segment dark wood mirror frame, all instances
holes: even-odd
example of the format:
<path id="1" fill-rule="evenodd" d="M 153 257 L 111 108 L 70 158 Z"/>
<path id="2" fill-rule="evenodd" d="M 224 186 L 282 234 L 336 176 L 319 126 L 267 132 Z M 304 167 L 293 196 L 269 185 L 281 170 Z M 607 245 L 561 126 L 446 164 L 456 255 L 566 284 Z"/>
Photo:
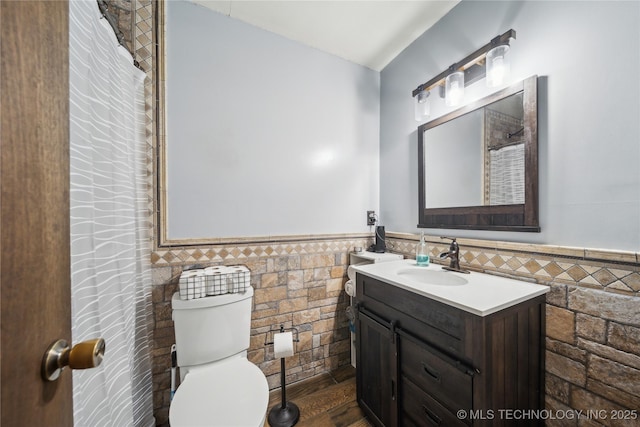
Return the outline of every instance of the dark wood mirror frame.
<path id="1" fill-rule="evenodd" d="M 540 232 L 538 217 L 538 179 L 537 106 L 537 76 L 532 76 L 520 82 L 418 127 L 418 154 L 419 228 L 439 228 L 531 232 Z M 525 152 L 525 204 L 485 206 L 473 206 L 449 208 L 425 208 L 425 187 L 424 134 L 427 130 L 519 92 L 523 93 Z"/>

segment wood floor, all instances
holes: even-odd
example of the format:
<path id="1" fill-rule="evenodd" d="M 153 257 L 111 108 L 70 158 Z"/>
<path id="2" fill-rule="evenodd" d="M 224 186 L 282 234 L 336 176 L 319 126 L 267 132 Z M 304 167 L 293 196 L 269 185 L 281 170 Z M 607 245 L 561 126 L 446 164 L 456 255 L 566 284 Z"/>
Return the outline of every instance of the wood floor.
<path id="1" fill-rule="evenodd" d="M 286 387 L 287 400 L 296 404 L 300 410 L 300 419 L 296 426 L 305 427 L 370 427 L 371 425 L 364 416 L 356 401 L 356 390 L 355 369 L 349 365 L 334 371 Z M 275 406 L 281 404 L 281 393 L 279 388 L 271 392 L 269 402 L 269 410 Z M 267 421 L 265 427 L 269 426 Z"/>

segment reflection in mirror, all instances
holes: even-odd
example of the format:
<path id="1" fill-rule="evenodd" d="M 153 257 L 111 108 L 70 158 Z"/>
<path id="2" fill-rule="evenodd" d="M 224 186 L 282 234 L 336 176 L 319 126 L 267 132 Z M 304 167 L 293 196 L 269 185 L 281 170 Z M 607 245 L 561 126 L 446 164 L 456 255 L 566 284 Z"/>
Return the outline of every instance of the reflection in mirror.
<path id="1" fill-rule="evenodd" d="M 433 208 L 490 205 L 524 204 L 524 115 L 522 91 L 508 97 L 427 130 L 424 135 L 425 191 L 426 207 Z M 443 178 L 454 172 L 457 179 L 448 180 L 446 185 L 442 185 Z"/>
<path id="2" fill-rule="evenodd" d="M 425 194 L 426 206 L 430 208 L 470 206 L 483 204 L 483 145 L 482 141 L 483 117 L 483 110 L 477 110 L 460 117 L 456 120 L 447 122 L 426 131 L 424 136 L 425 146 L 424 152 L 425 172 Z"/>
<path id="3" fill-rule="evenodd" d="M 537 216 L 537 85 L 535 76 L 419 127 L 419 179 L 420 227 L 433 228 L 458 228 L 526 231 L 539 231 Z"/>
<path id="4" fill-rule="evenodd" d="M 522 91 L 502 100 L 489 105 L 483 109 L 484 115 L 484 136 L 483 140 L 484 166 L 484 182 L 483 205 L 498 205 L 521 204 L 525 203 L 524 194 L 524 178 L 525 174 L 524 151 L 525 142 L 524 135 L 524 115 Z"/>

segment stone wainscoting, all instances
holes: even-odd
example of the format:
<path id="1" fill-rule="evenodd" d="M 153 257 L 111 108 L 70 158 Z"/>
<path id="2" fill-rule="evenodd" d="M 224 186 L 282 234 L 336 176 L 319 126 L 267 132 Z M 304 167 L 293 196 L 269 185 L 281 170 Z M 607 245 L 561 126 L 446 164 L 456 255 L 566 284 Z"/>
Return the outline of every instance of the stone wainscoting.
<path id="1" fill-rule="evenodd" d="M 154 415 L 158 425 L 167 425 L 170 400 L 170 347 L 175 342 L 173 322 L 171 316 L 171 297 L 178 289 L 178 280 L 184 266 L 245 265 L 251 270 L 251 283 L 255 290 L 251 329 L 251 340 L 248 358 L 265 372 L 270 388 L 280 387 L 280 361 L 273 356 L 273 347 L 263 345 L 269 329 L 281 326 L 298 328 L 300 341 L 295 344 L 295 356 L 286 359 L 286 380 L 288 385 L 350 363 L 350 343 L 346 310 L 348 298 L 343 289 L 347 278 L 348 254 L 355 246 L 368 247 L 372 239 L 367 235 L 350 235 L 342 238 L 317 236 L 312 239 L 284 242 L 266 242 L 254 244 L 232 244 L 165 249 L 158 249 L 152 255 L 154 334 L 152 354 L 153 364 Z"/>
<path id="2" fill-rule="evenodd" d="M 546 410 L 562 415 L 545 420 L 548 426 L 640 425 L 639 420 L 613 420 L 610 414 L 617 410 L 639 411 L 640 402 L 640 254 L 630 252 L 607 251 L 465 239 L 458 239 L 461 249 L 461 265 L 469 269 L 538 283 L 551 287 L 547 295 L 546 346 Z M 177 289 L 178 277 L 185 266 L 246 264 L 252 271 L 252 283 L 255 293 L 249 358 L 266 373 L 270 388 L 279 387 L 279 361 L 273 358 L 272 348 L 264 345 L 265 335 L 270 328 L 281 324 L 299 329 L 300 337 L 295 356 L 287 360 L 287 383 L 296 382 L 350 363 L 348 327 L 345 311 L 348 302 L 343 290 L 349 253 L 354 246 L 368 247 L 372 239 L 366 235 L 358 236 L 350 235 L 343 238 L 317 236 L 312 239 L 296 241 L 228 244 L 155 250 L 152 255 L 153 267 L 154 336 L 153 349 L 154 413 L 158 425 L 166 425 L 168 418 L 170 375 L 170 346 L 175 342 L 170 302 L 171 296 Z M 413 259 L 418 235 L 388 232 L 386 245 L 390 251 Z M 436 237 L 426 235 L 434 262 L 440 263 L 436 256 L 448 248 L 448 244 Z M 578 418 L 574 411 L 583 411 L 583 418 Z"/>
<path id="3" fill-rule="evenodd" d="M 545 378 L 546 408 L 551 416 L 546 421 L 546 426 L 640 426 L 640 254 L 632 252 L 608 251 L 464 239 L 458 239 L 462 267 L 472 270 L 511 277 L 550 286 L 547 296 L 546 325 L 546 371 Z M 387 246 L 392 251 L 413 258 L 417 236 L 397 233 L 387 233 Z M 448 248 L 448 243 L 438 238 L 428 236 L 433 258 Z M 576 411 L 584 411 L 579 419 Z M 613 419 L 618 414 L 623 419 Z"/>

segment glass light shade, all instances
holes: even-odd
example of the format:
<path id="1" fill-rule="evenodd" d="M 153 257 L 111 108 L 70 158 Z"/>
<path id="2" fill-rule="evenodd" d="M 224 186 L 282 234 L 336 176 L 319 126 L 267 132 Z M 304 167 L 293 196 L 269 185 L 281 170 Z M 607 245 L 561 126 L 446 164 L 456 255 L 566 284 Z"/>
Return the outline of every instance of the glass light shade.
<path id="1" fill-rule="evenodd" d="M 414 110 L 415 120 L 421 122 L 428 118 L 430 114 L 430 103 L 429 99 L 430 91 L 424 90 L 417 94 L 414 98 Z"/>
<path id="2" fill-rule="evenodd" d="M 509 75 L 510 69 L 509 57 L 508 53 L 510 48 L 509 45 L 499 45 L 488 52 L 486 56 L 486 85 L 489 87 L 495 87 L 504 84 Z"/>
<path id="3" fill-rule="evenodd" d="M 455 106 L 460 105 L 462 101 L 464 96 L 464 71 L 457 71 L 448 75 L 445 80 L 445 102 L 447 106 Z"/>

